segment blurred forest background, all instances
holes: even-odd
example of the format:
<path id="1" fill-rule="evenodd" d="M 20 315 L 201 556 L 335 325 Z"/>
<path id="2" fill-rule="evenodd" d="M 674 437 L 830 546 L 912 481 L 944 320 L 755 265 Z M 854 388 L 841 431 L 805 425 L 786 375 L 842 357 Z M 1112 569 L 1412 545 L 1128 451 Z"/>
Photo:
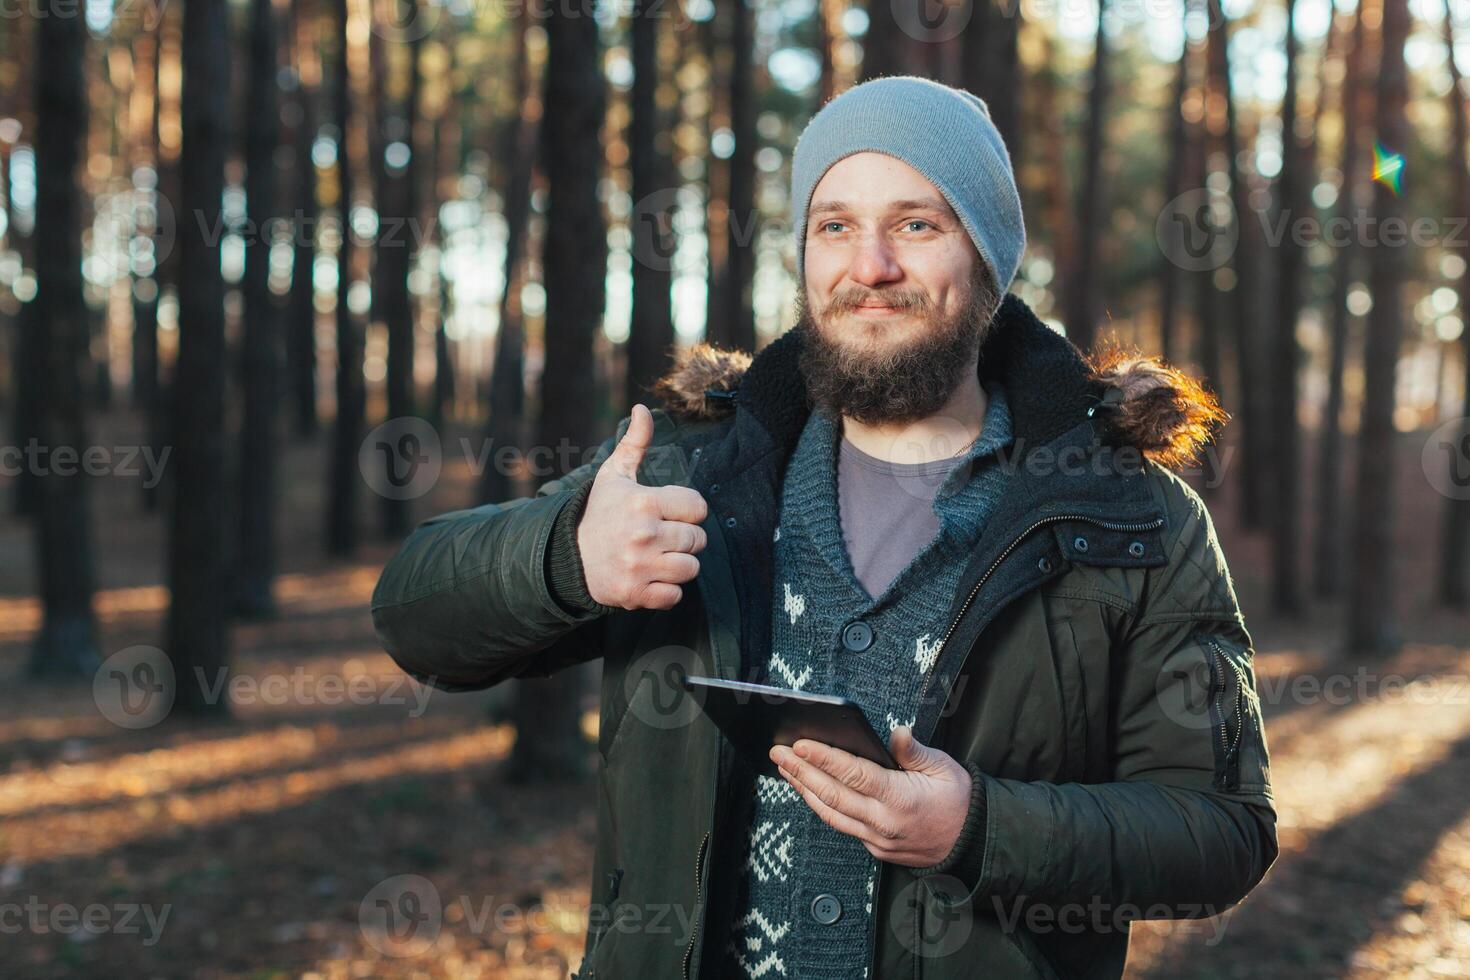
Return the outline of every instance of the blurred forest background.
<path id="1" fill-rule="evenodd" d="M 1217 391 L 1233 419 L 1191 481 L 1210 502 L 1253 635 L 1280 802 L 1283 856 L 1260 891 L 1221 921 L 1135 926 L 1135 976 L 1470 976 L 1470 333 L 1470 188 L 1465 71 L 1470 69 L 1470 2 L 1449 0 L 20 0 L 0 8 L 0 668 L 0 907 L 108 908 L 112 928 L 64 928 L 45 914 L 4 937 L 4 976 L 563 976 L 580 961 L 590 859 L 596 663 L 574 677 L 457 696 L 415 690 L 376 645 L 365 605 L 382 562 L 418 519 L 524 494 L 592 451 L 684 343 L 758 348 L 794 323 L 795 255 L 788 201 L 791 152 L 806 120 L 832 95 L 867 77 L 910 72 L 968 88 L 985 99 L 1012 152 L 1030 241 L 1013 291 L 1084 349 L 1115 341 L 1189 367 Z M 444 900 L 432 946 L 406 957 L 363 925 L 367 898 L 402 874 L 425 875 Z M 117 925 L 121 908 L 171 909 L 154 943 Z M 490 899 L 545 913 L 517 929 L 467 913 Z"/>

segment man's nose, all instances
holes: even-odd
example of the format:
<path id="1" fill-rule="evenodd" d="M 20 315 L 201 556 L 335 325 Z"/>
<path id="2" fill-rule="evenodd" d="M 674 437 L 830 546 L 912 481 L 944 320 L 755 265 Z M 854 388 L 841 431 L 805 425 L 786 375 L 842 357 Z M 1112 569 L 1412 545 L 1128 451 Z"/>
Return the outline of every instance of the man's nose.
<path id="1" fill-rule="evenodd" d="M 849 267 L 848 276 L 855 282 L 871 288 L 876 288 L 896 281 L 902 277 L 902 270 L 885 235 L 865 235 Z"/>

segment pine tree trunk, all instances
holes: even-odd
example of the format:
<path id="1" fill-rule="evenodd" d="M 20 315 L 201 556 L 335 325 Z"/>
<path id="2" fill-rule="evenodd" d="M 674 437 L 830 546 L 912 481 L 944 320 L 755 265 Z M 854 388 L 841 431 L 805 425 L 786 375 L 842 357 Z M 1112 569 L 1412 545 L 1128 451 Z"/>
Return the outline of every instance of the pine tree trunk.
<path id="1" fill-rule="evenodd" d="M 502 449 L 520 449 L 525 439 L 525 334 L 519 294 L 523 281 L 522 270 L 531 211 L 531 186 L 535 168 L 540 121 L 548 107 L 543 106 L 536 116 L 529 104 L 532 80 L 527 38 L 529 18 L 522 13 L 518 27 L 514 68 L 514 116 L 507 124 L 501 150 L 508 166 L 504 193 L 507 245 L 504 267 L 505 288 L 499 305 L 499 322 L 489 396 L 488 438 L 491 452 L 480 478 L 481 500 L 495 503 L 517 496 L 516 476 L 495 462 Z"/>
<path id="2" fill-rule="evenodd" d="M 172 464 L 176 476 L 170 544 L 169 581 L 171 593 L 166 651 L 172 661 L 179 683 L 176 710 L 190 714 L 228 714 L 228 703 L 208 695 L 206 684 L 214 684 L 227 663 L 225 549 L 228 520 L 226 509 L 224 288 L 217 244 L 206 237 L 220 208 L 228 133 L 229 57 L 227 10 L 224 0 L 193 0 L 185 6 L 183 31 L 182 182 L 181 216 L 204 216 L 202 222 L 182 219 L 178 222 L 179 278 L 179 347 L 175 381 Z"/>
<path id="3" fill-rule="evenodd" d="M 1297 419 L 1298 376 L 1301 350 L 1296 340 L 1296 326 L 1300 310 L 1303 251 L 1290 234 L 1290 224 L 1307 215 L 1310 203 L 1303 192 L 1310 171 L 1297 135 L 1296 76 L 1298 48 L 1294 23 L 1296 0 L 1286 0 L 1286 81 L 1282 113 L 1283 158 L 1278 184 L 1278 196 L 1285 233 L 1277 246 L 1279 275 L 1271 388 L 1273 415 L 1272 510 L 1272 605 L 1278 614 L 1297 615 L 1302 609 L 1297 557 L 1300 545 L 1299 430 Z"/>
<path id="4" fill-rule="evenodd" d="M 1019 60 L 1018 43 L 1021 19 L 1018 0 L 988 0 L 975 5 L 969 22 L 961 34 L 961 85 L 984 101 L 1010 155 L 1013 169 L 1019 174 L 1021 167 L 1022 135 L 1020 121 L 1020 102 L 1025 85 L 1022 81 L 1022 67 Z"/>
<path id="5" fill-rule="evenodd" d="M 757 114 L 756 69 L 754 61 L 754 12 L 749 0 L 731 0 L 734 11 L 731 45 L 733 56 L 730 84 L 731 125 L 735 138 L 734 152 L 729 162 L 729 189 L 726 260 L 723 288 L 727 312 L 722 324 L 725 331 L 716 340 L 724 346 L 753 351 L 755 347 L 755 330 L 752 293 L 760 221 L 755 198 L 755 158 L 758 140 L 756 121 Z"/>
<path id="6" fill-rule="evenodd" d="M 1237 392 L 1241 408 L 1237 418 L 1239 434 L 1236 468 L 1241 486 L 1241 517 L 1245 526 L 1255 530 L 1262 525 L 1267 485 L 1263 472 L 1265 460 L 1264 386 L 1255 382 L 1263 377 L 1257 335 L 1259 323 L 1256 246 L 1257 222 L 1250 204 L 1250 190 L 1240 164 L 1240 140 L 1235 98 L 1232 91 L 1229 56 L 1229 28 L 1219 0 L 1208 0 L 1209 34 L 1208 52 L 1212 71 L 1225 107 L 1224 149 L 1238 236 L 1234 256 L 1235 283 L 1233 287 Z"/>
<path id="7" fill-rule="evenodd" d="M 349 21 L 347 0 L 336 0 L 339 33 L 335 85 L 335 119 L 339 136 L 337 157 L 339 193 L 338 208 L 341 231 L 337 260 L 338 278 L 336 317 L 337 368 L 336 377 L 336 413 L 333 426 L 327 520 L 327 546 L 329 553 L 343 557 L 355 552 L 359 538 L 357 511 L 361 478 L 358 461 L 364 417 L 363 326 L 349 308 L 348 299 L 353 279 L 355 245 L 350 225 L 353 196 L 351 85 L 349 59 Z"/>
<path id="8" fill-rule="evenodd" d="M 269 285 L 270 239 L 266 236 L 277 212 L 275 169 L 275 152 L 279 137 L 279 112 L 276 91 L 279 58 L 272 0 L 254 0 L 249 43 L 250 71 L 246 114 L 246 194 L 249 222 L 255 233 L 247 244 L 244 283 L 244 331 L 242 349 L 244 384 L 244 405 L 239 476 L 239 560 L 234 611 L 251 619 L 273 614 L 272 582 L 275 572 L 275 523 L 278 377 L 281 366 L 279 316 Z"/>
<path id="9" fill-rule="evenodd" d="M 864 53 L 860 80 L 865 81 L 882 76 L 906 74 L 912 70 L 908 60 L 909 40 L 896 21 L 893 0 L 868 0 L 867 9 L 869 24 L 864 40 Z"/>
<path id="10" fill-rule="evenodd" d="M 173 141 L 167 144 L 160 137 L 155 144 L 158 176 L 156 198 L 163 223 L 160 232 L 174 234 L 174 246 L 163 248 L 157 259 L 154 275 L 159 298 L 171 289 L 176 299 L 180 299 L 181 247 L 178 240 L 183 215 L 181 146 Z M 182 11 L 172 4 L 159 7 L 157 34 L 159 42 L 155 81 L 160 119 L 166 112 L 181 119 L 181 92 L 170 90 L 163 84 L 166 78 L 180 79 L 182 74 Z M 178 375 L 177 360 L 167 366 L 160 358 L 156 393 L 146 417 L 146 439 L 156 458 L 161 458 L 164 448 L 173 444 L 172 426 L 175 418 L 175 381 Z M 151 513 L 157 511 L 168 490 L 176 485 L 176 467 L 167 466 L 159 483 L 142 487 L 144 509 Z"/>
<path id="11" fill-rule="evenodd" d="M 1402 290 L 1406 260 L 1405 248 L 1383 248 L 1370 267 L 1370 287 L 1373 298 L 1364 351 L 1364 396 L 1358 458 L 1358 492 L 1352 529 L 1353 551 L 1348 610 L 1348 645 L 1352 654 L 1384 657 L 1398 650 L 1401 640 L 1395 592 L 1396 577 L 1394 484 L 1396 475 L 1395 378 L 1403 329 Z M 1396 154 L 1408 146 L 1409 132 L 1404 114 L 1407 98 L 1407 80 L 1404 53 L 1409 21 L 1407 0 L 1384 0 L 1375 128 L 1379 142 Z M 1382 181 L 1374 181 L 1374 227 L 1404 222 L 1404 200 Z"/>
<path id="12" fill-rule="evenodd" d="M 1470 495 L 1464 486 L 1455 484 L 1461 494 L 1446 498 L 1439 575 L 1439 595 L 1442 602 L 1450 607 L 1463 609 L 1470 605 L 1470 542 Z M 1450 159 L 1457 215 L 1470 215 L 1470 166 L 1467 162 L 1466 142 L 1470 137 L 1470 123 L 1466 114 L 1466 96 L 1460 72 L 1454 58 L 1455 34 L 1451 8 L 1446 0 L 1445 38 L 1449 55 L 1448 62 L 1452 83 L 1448 96 L 1453 138 Z M 1470 442 L 1470 328 L 1460 334 L 1465 374 L 1461 425 L 1452 458 L 1463 465 Z M 1465 261 L 1458 282 L 1459 305 L 1463 317 L 1470 308 L 1470 250 L 1462 246 L 1459 253 Z"/>
<path id="13" fill-rule="evenodd" d="M 1103 153 L 1107 118 L 1108 52 L 1103 26 L 1108 0 L 1099 0 L 1094 62 L 1092 70 L 1081 193 L 1078 205 L 1079 224 L 1068 296 L 1067 335 L 1084 352 L 1090 351 L 1095 339 L 1097 243 L 1106 220 L 1103 205 Z"/>
<path id="14" fill-rule="evenodd" d="M 646 0 L 638 0 L 633 11 L 632 54 L 635 77 L 631 98 L 632 115 L 628 137 L 634 213 L 633 295 L 630 336 L 627 345 L 627 372 L 622 408 L 647 399 L 650 388 L 666 368 L 674 341 L 671 294 L 673 253 L 676 242 L 672 225 L 676 205 L 677 182 L 672 172 L 669 131 L 660 114 L 657 99 L 660 82 L 658 55 L 660 9 Z"/>
<path id="15" fill-rule="evenodd" d="M 729 125 L 730 72 L 732 21 L 736 6 L 729 4 L 718 4 L 712 17 L 702 27 L 705 57 L 708 68 L 708 111 L 706 115 L 705 145 L 711 149 L 706 156 L 706 175 L 707 199 L 705 216 L 707 277 L 705 341 L 720 344 L 730 332 L 731 307 L 727 288 L 729 227 L 731 222 L 730 195 L 731 161 L 716 154 L 713 148 L 718 128 Z"/>
<path id="16" fill-rule="evenodd" d="M 547 18 L 548 43 L 541 153 L 548 184 L 544 272 L 547 301 L 545 320 L 545 362 L 540 391 L 541 414 L 538 444 L 554 448 L 566 439 L 573 448 L 584 449 L 595 444 L 595 407 L 585 395 L 594 377 L 593 344 L 604 312 L 607 259 L 606 225 L 597 192 L 604 158 L 600 136 L 606 110 L 597 23 L 591 18 L 558 11 Z M 580 732 L 581 672 L 569 671 L 551 678 L 520 681 L 514 711 L 518 734 L 508 771 L 511 779 L 527 781 L 581 774 L 585 764 L 584 743 Z"/>
<path id="17" fill-rule="evenodd" d="M 1331 314 L 1327 376 L 1328 388 L 1323 414 L 1316 480 L 1315 574 L 1314 593 L 1323 598 L 1337 595 L 1343 587 L 1344 548 L 1342 492 L 1342 436 L 1340 420 L 1343 411 L 1349 318 L 1346 296 L 1354 279 L 1358 251 L 1351 235 L 1346 244 L 1334 253 L 1333 285 L 1329 303 Z M 1362 3 L 1358 6 L 1346 55 L 1345 74 L 1340 86 L 1344 135 L 1340 165 L 1341 185 L 1338 197 L 1338 219 L 1352 221 L 1359 177 L 1359 145 L 1356 135 L 1362 122 L 1361 93 L 1367 89 L 1358 81 L 1363 57 L 1365 28 Z"/>
<path id="18" fill-rule="evenodd" d="M 1168 105 L 1169 159 L 1165 188 L 1165 201 L 1172 202 L 1184 192 L 1184 184 L 1188 163 L 1188 135 L 1183 108 L 1189 85 L 1190 44 L 1187 35 L 1182 38 L 1181 51 L 1176 69 L 1174 97 Z M 1180 268 L 1167 254 L 1163 254 L 1160 266 L 1160 315 L 1159 352 L 1164 360 L 1172 362 L 1176 329 L 1175 316 L 1182 280 Z M 1186 3 L 1186 21 L 1188 8 Z"/>
<path id="19" fill-rule="evenodd" d="M 417 248 L 419 147 L 416 138 L 422 72 L 420 60 L 423 44 L 423 32 L 416 32 L 409 46 L 408 63 L 409 81 L 405 106 L 395 112 L 392 135 L 408 146 L 407 163 L 391 170 L 385 163 L 384 183 L 387 196 L 382 205 L 389 222 L 386 230 L 380 226 L 377 252 L 381 275 L 378 282 L 383 291 L 382 311 L 387 327 L 387 413 L 390 420 L 416 416 L 413 377 L 415 334 L 414 306 L 409 284 L 414 252 Z M 398 494 L 385 494 L 381 500 L 383 534 L 392 541 L 400 538 L 409 531 L 411 498 Z"/>
<path id="20" fill-rule="evenodd" d="M 292 9 L 295 23 L 294 62 L 297 67 L 297 83 L 294 96 L 298 108 L 294 133 L 294 214 L 293 272 L 288 302 L 287 330 L 288 334 L 287 352 L 295 431 L 302 438 L 311 436 L 317 430 L 316 391 L 316 320 L 314 274 L 316 254 L 316 229 L 319 219 L 315 165 L 313 154 L 317 125 L 315 93 L 307 89 L 303 70 L 308 47 L 316 42 L 315 20 L 308 12 L 305 0 L 293 0 Z"/>
<path id="21" fill-rule="evenodd" d="M 132 403 L 146 418 L 153 409 L 158 393 L 157 309 L 159 292 L 155 268 L 147 274 L 134 273 L 132 283 Z M 159 59 L 158 34 L 142 31 L 134 41 L 134 85 L 148 86 L 142 99 L 147 107 L 147 119 L 129 119 L 134 132 L 147 135 L 130 149 L 134 168 L 154 165 L 156 156 L 158 111 L 157 64 Z M 140 225 L 138 232 L 153 233 L 153 228 Z"/>
<path id="22" fill-rule="evenodd" d="M 40 371 L 35 389 L 35 434 L 47 455 L 33 476 L 36 560 L 40 571 L 43 620 L 31 654 L 29 673 L 34 676 L 90 678 L 100 661 L 92 605 L 93 578 L 87 476 L 80 466 L 64 470 L 58 452 L 68 449 L 79 455 L 86 450 L 84 403 L 88 326 L 82 279 L 82 211 L 79 161 L 87 126 L 87 106 L 83 78 L 83 59 L 88 37 L 81 17 L 41 17 L 36 30 L 37 64 L 46 68 L 37 74 L 35 257 L 38 289 L 28 314 L 28 333 Z"/>

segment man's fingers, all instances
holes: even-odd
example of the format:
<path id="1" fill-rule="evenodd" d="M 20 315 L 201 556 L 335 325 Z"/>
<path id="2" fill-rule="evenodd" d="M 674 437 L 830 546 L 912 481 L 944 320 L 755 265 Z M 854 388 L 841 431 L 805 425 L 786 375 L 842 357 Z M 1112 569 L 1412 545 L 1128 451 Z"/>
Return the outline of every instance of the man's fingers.
<path id="1" fill-rule="evenodd" d="M 866 823 L 829 805 L 814 789 L 804 783 L 802 779 L 786 770 L 783 773 L 796 791 L 822 820 L 834 829 L 858 839 L 868 845 L 882 848 L 883 842 Z"/>
<path id="2" fill-rule="evenodd" d="M 671 609 L 681 600 L 683 592 L 681 586 L 662 582 L 651 582 L 644 586 L 635 598 L 635 605 L 630 608 L 642 608 L 664 610 Z"/>
<path id="3" fill-rule="evenodd" d="M 806 761 L 863 796 L 881 799 L 886 785 L 886 772 L 875 763 L 824 743 L 810 740 L 800 740 L 807 754 Z"/>
<path id="4" fill-rule="evenodd" d="M 701 494 L 692 488 L 678 485 L 668 485 L 654 489 L 659 505 L 660 514 L 665 520 L 680 521 L 693 524 L 701 523 L 708 515 L 708 506 Z"/>
<path id="5" fill-rule="evenodd" d="M 643 404 L 635 404 L 632 410 L 628 427 L 604 465 L 612 467 L 614 471 L 627 478 L 636 481 L 638 468 L 641 464 L 653 437 L 653 423 L 651 412 Z"/>
<path id="6" fill-rule="evenodd" d="M 707 544 L 707 534 L 698 524 L 666 520 L 661 522 L 657 536 L 658 543 L 664 552 L 675 552 L 693 555 L 703 550 Z"/>
<path id="7" fill-rule="evenodd" d="M 798 782 L 829 808 L 855 820 L 870 828 L 874 817 L 875 801 L 861 794 L 809 762 L 793 756 L 788 756 L 784 768 L 793 773 Z"/>
<path id="8" fill-rule="evenodd" d="M 654 579 L 659 582 L 670 583 L 681 583 L 695 579 L 699 572 L 699 559 L 692 555 L 674 552 L 669 552 L 662 555 L 654 561 L 652 571 Z"/>

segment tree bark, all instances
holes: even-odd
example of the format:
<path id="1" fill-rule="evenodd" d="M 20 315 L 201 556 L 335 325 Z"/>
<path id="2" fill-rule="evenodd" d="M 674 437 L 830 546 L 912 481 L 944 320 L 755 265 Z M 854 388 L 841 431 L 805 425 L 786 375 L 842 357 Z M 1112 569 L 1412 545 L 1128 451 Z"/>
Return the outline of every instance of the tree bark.
<path id="1" fill-rule="evenodd" d="M 387 327 L 387 413 L 390 420 L 417 416 L 414 394 L 413 371 L 415 336 L 414 306 L 409 284 L 419 223 L 418 163 L 420 147 L 416 139 L 422 73 L 420 61 L 424 32 L 416 31 L 409 45 L 408 64 L 409 81 L 405 105 L 392 107 L 391 137 L 408 145 L 407 161 L 402 167 L 390 167 L 385 161 L 382 185 L 386 196 L 380 204 L 388 221 L 387 230 L 380 224 L 377 242 L 378 272 L 377 282 L 382 291 L 381 308 Z M 411 498 L 391 493 L 380 498 L 383 534 L 393 541 L 409 532 Z M 383 457 L 388 466 L 396 466 L 396 462 Z M 379 110 L 390 111 L 386 105 Z"/>
<path id="2" fill-rule="evenodd" d="M 532 71 L 527 41 L 530 20 L 523 12 L 519 18 L 514 66 L 514 117 L 505 125 L 501 157 L 508 162 L 504 195 L 507 241 L 503 275 L 505 286 L 499 305 L 499 321 L 489 395 L 489 417 L 487 431 L 491 452 L 480 478 L 481 500 L 499 502 L 517 495 L 516 474 L 508 472 L 495 462 L 501 449 L 521 448 L 525 440 L 525 332 L 519 294 L 531 212 L 531 188 L 536 164 L 537 144 L 543 113 L 550 107 L 531 104 Z"/>
<path id="3" fill-rule="evenodd" d="M 351 213 L 353 201 L 352 128 L 348 0 L 336 0 L 339 34 L 339 48 L 335 82 L 335 119 L 339 136 L 337 156 L 341 242 L 337 258 L 338 280 L 336 315 L 337 370 L 336 375 L 336 412 L 333 426 L 327 520 L 327 546 L 329 553 L 343 557 L 355 552 L 359 538 L 357 511 L 361 478 L 358 462 L 364 415 L 363 326 L 349 308 L 348 300 L 353 278 L 355 249 L 351 227 Z"/>
<path id="4" fill-rule="evenodd" d="M 211 684 L 227 664 L 225 547 L 228 518 L 226 510 L 224 287 L 217 244 L 206 237 L 220 206 L 229 114 L 229 41 L 225 0 L 193 0 L 185 7 L 183 32 L 182 205 L 178 227 L 180 311 L 173 426 L 175 481 L 170 547 L 169 578 L 171 593 L 166 650 L 179 680 L 175 709 L 187 714 L 228 714 L 228 702 L 209 696 L 205 686 L 196 682 L 196 670 Z"/>
<path id="5" fill-rule="evenodd" d="M 753 351 L 756 345 L 752 293 L 760 220 L 755 198 L 755 157 L 758 140 L 756 67 L 754 61 L 754 12 L 748 0 L 731 0 L 734 10 L 731 44 L 733 56 L 730 83 L 731 126 L 735 137 L 734 152 L 729 161 L 729 191 L 726 231 L 725 269 L 723 287 L 726 311 L 720 322 L 723 331 L 713 339 L 724 346 Z"/>
<path id="6" fill-rule="evenodd" d="M 1298 572 L 1298 554 L 1300 545 L 1299 430 L 1297 419 L 1298 375 L 1301 350 L 1295 336 L 1301 301 L 1301 284 L 1304 256 L 1289 230 L 1292 223 L 1308 214 L 1310 203 L 1304 192 L 1311 170 L 1297 134 L 1296 77 L 1298 48 L 1294 23 L 1296 0 L 1286 0 L 1286 81 L 1282 111 L 1282 165 L 1278 181 L 1278 195 L 1281 217 L 1286 231 L 1277 246 L 1279 275 L 1274 349 L 1272 353 L 1271 403 L 1273 411 L 1272 444 L 1272 604 L 1277 614 L 1296 615 L 1303 609 Z"/>
<path id="7" fill-rule="evenodd" d="M 1184 34 L 1181 39 L 1181 52 L 1176 69 L 1174 96 L 1168 105 L 1169 159 L 1165 185 L 1165 200 L 1171 203 L 1183 193 L 1188 164 L 1189 145 L 1188 134 L 1183 108 L 1189 85 L 1190 47 L 1188 36 Z M 1160 315 L 1159 352 L 1164 361 L 1172 361 L 1175 347 L 1176 320 L 1175 315 L 1183 279 L 1179 266 L 1166 254 L 1161 254 L 1160 275 Z M 1186 2 L 1184 6 L 1187 22 L 1189 6 Z"/>
<path id="8" fill-rule="evenodd" d="M 46 69 L 37 73 L 36 191 L 35 252 L 38 290 L 28 313 L 27 327 L 41 371 L 32 396 L 36 398 L 35 434 L 44 453 L 33 478 L 36 523 L 34 536 L 43 610 L 42 626 L 31 651 L 30 675 L 90 679 L 99 661 L 92 604 L 93 578 L 87 475 L 75 465 L 64 469 L 61 452 L 84 453 L 86 448 L 84 405 L 88 327 L 81 272 L 82 257 L 81 194 L 78 166 L 87 126 L 87 106 L 83 78 L 83 59 L 87 42 L 85 26 L 80 16 L 42 16 L 36 29 L 37 63 Z"/>
<path id="9" fill-rule="evenodd" d="M 606 225 L 597 192 L 605 154 L 600 140 L 606 103 L 597 24 L 591 17 L 570 15 L 561 7 L 547 17 L 548 42 L 541 152 L 548 183 L 544 276 L 546 297 L 545 361 L 540 390 L 541 413 L 538 444 L 551 450 L 558 467 L 580 461 L 583 452 L 574 453 L 575 460 L 561 460 L 556 448 L 566 440 L 575 451 L 594 447 L 595 407 L 584 394 L 594 377 L 593 345 L 604 311 L 607 258 Z M 581 675 L 571 671 L 561 677 L 519 681 L 514 713 L 518 734 L 508 770 L 512 780 L 529 781 L 581 773 L 586 763 L 580 727 Z"/>
<path id="10" fill-rule="evenodd" d="M 1069 286 L 1068 313 L 1066 327 L 1069 338 L 1084 352 L 1091 351 L 1096 336 L 1097 272 L 1097 243 L 1106 219 L 1103 206 L 1103 156 L 1107 118 L 1108 50 L 1103 27 L 1107 9 L 1107 0 L 1099 0 L 1094 62 L 1092 70 L 1081 193 L 1077 212 L 1080 217 L 1076 243 L 1077 248 Z"/>
<path id="11" fill-rule="evenodd" d="M 1335 250 L 1332 293 L 1329 302 L 1331 320 L 1327 374 L 1328 389 L 1324 407 L 1316 480 L 1315 572 L 1314 585 L 1316 595 L 1325 598 L 1337 595 L 1343 587 L 1344 548 L 1342 490 L 1342 435 L 1340 423 L 1344 399 L 1344 380 L 1349 320 L 1347 297 L 1354 276 L 1358 250 L 1351 236 L 1343 247 Z M 1351 37 L 1345 52 L 1345 70 L 1340 92 L 1344 136 L 1340 160 L 1341 184 L 1337 204 L 1338 219 L 1352 221 L 1359 178 L 1359 145 L 1357 136 L 1363 116 L 1361 109 L 1362 94 L 1366 89 L 1359 80 L 1363 55 L 1365 28 L 1362 3 L 1358 4 Z"/>
<path id="12" fill-rule="evenodd" d="M 246 194 L 249 222 L 255 233 L 247 244 L 244 280 L 244 332 L 242 345 L 244 404 L 239 475 L 239 561 L 235 594 L 235 612 L 249 618 L 269 617 L 274 611 L 272 584 L 275 572 L 275 523 L 278 377 L 281 363 L 279 313 L 269 287 L 270 239 L 266 236 L 277 212 L 275 169 L 275 152 L 279 138 L 279 110 L 277 96 L 278 48 L 272 0 L 254 0 L 249 43 L 250 73 L 246 112 Z"/>
<path id="13" fill-rule="evenodd" d="M 972 15 L 961 36 L 962 69 L 960 84 L 984 101 L 1011 157 L 1013 168 L 1019 173 L 1022 149 L 1022 135 L 1020 121 L 1020 102 L 1024 87 L 1018 49 L 1019 28 L 1022 20 L 1019 0 L 988 0 L 974 5 Z"/>
<path id="14" fill-rule="evenodd" d="M 1369 319 L 1364 352 L 1364 396 L 1360 436 L 1356 509 L 1352 527 L 1353 555 L 1348 607 L 1348 636 L 1350 652 L 1360 655 L 1385 656 L 1397 651 L 1401 641 L 1396 599 L 1395 508 L 1396 431 L 1394 426 L 1395 376 L 1403 328 L 1402 289 L 1406 261 L 1405 248 L 1383 248 L 1369 269 L 1373 304 Z M 1375 128 L 1378 140 L 1391 152 L 1401 152 L 1408 144 L 1409 134 L 1404 114 L 1407 98 L 1407 77 L 1404 54 L 1409 22 L 1407 0 L 1384 0 Z M 1376 228 L 1404 221 L 1404 200 L 1382 181 L 1375 181 L 1374 215 Z"/>
<path id="15" fill-rule="evenodd" d="M 1236 283 L 1230 293 L 1234 299 L 1235 341 L 1238 398 L 1241 406 L 1237 419 L 1240 431 L 1236 466 L 1241 488 L 1241 514 L 1244 525 L 1253 530 L 1261 526 L 1265 509 L 1265 491 L 1268 487 L 1262 473 L 1265 459 L 1264 386 L 1254 382 L 1263 377 L 1257 332 L 1261 312 L 1258 308 L 1256 234 L 1255 212 L 1250 204 L 1250 189 L 1240 163 L 1241 150 L 1236 105 L 1232 90 L 1228 49 L 1230 31 L 1219 0 L 1207 0 L 1209 24 L 1208 59 L 1225 108 L 1224 147 L 1238 235 L 1233 262 Z"/>
<path id="16" fill-rule="evenodd" d="M 660 14 L 658 6 L 646 0 L 637 0 L 633 10 L 632 53 L 635 78 L 631 96 L 632 108 L 629 136 L 634 228 L 633 283 L 631 326 L 627 349 L 627 367 L 623 409 L 648 398 L 651 385 L 665 372 L 674 340 L 671 288 L 675 239 L 673 225 L 678 184 L 672 172 L 669 131 L 657 104 L 660 79 L 658 52 Z"/>
<path id="17" fill-rule="evenodd" d="M 1439 574 L 1439 597 L 1446 606 L 1463 609 L 1470 605 L 1470 501 L 1470 495 L 1462 492 L 1459 498 L 1452 496 L 1446 497 Z M 1450 156 L 1456 214 L 1470 216 L 1470 166 L 1467 162 L 1466 142 L 1470 137 L 1470 122 L 1467 118 L 1462 78 L 1454 57 L 1455 36 L 1452 9 L 1446 0 L 1445 37 L 1452 85 L 1448 94 L 1449 109 L 1452 117 L 1452 146 Z M 1463 458 L 1466 446 L 1470 446 L 1470 329 L 1464 329 L 1461 335 L 1465 380 L 1460 428 L 1456 442 L 1456 461 Z M 1459 304 L 1462 318 L 1470 311 L 1470 250 L 1461 246 L 1460 253 L 1465 262 L 1458 281 Z"/>
<path id="18" fill-rule="evenodd" d="M 315 164 L 313 154 L 317 125 L 315 93 L 306 84 L 304 61 L 308 46 L 315 42 L 316 30 L 308 28 L 309 14 L 306 0 L 293 0 L 292 6 L 295 31 L 293 60 L 297 70 L 294 96 L 298 109 L 294 134 L 294 194 L 296 213 L 294 223 L 293 272 L 288 302 L 288 364 L 296 435 L 305 439 L 317 431 L 316 344 L 316 318 L 314 276 L 316 253 L 316 227 L 319 220 Z"/>

